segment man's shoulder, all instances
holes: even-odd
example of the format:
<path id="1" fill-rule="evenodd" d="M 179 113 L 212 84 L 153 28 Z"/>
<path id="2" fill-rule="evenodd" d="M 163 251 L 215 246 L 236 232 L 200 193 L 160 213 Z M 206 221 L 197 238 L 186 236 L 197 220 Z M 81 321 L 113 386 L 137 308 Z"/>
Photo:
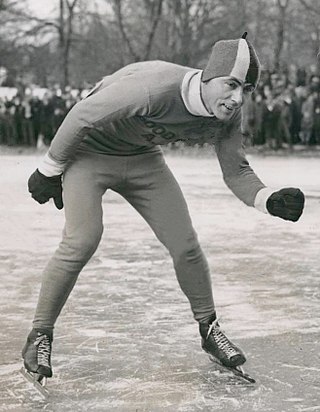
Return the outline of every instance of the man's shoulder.
<path id="1" fill-rule="evenodd" d="M 171 62 L 160 60 L 152 60 L 148 61 L 144 61 L 140 62 L 132 63 L 122 68 L 130 72 L 141 72 L 141 71 L 154 73 L 166 71 L 170 71 L 179 72 L 183 73 L 195 69 L 193 68 L 181 65 Z"/>
<path id="2" fill-rule="evenodd" d="M 144 85 L 149 87 L 154 85 L 159 86 L 164 86 L 177 83 L 181 83 L 184 76 L 188 71 L 193 70 L 193 68 L 165 61 L 159 60 L 155 60 L 151 61 L 148 61 L 133 63 L 126 66 L 121 69 L 114 74 L 118 74 L 121 77 L 131 77 L 138 81 L 143 81 Z"/>

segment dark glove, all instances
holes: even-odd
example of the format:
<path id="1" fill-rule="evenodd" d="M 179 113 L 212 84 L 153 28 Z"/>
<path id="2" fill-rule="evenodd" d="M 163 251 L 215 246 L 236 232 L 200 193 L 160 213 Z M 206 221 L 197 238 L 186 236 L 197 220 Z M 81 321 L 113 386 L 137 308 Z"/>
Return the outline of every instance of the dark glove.
<path id="1" fill-rule="evenodd" d="M 49 177 L 45 176 L 37 169 L 30 177 L 28 181 L 28 188 L 31 195 L 38 203 L 42 204 L 48 202 L 50 198 L 53 198 L 55 206 L 60 210 L 63 208 L 62 191 L 61 175 Z"/>
<path id="2" fill-rule="evenodd" d="M 268 199 L 266 204 L 268 212 L 272 215 L 279 217 L 285 220 L 289 220 L 295 222 L 299 219 L 303 211 L 305 199 L 304 195 L 299 189 L 295 188 L 285 188 L 273 193 Z"/>

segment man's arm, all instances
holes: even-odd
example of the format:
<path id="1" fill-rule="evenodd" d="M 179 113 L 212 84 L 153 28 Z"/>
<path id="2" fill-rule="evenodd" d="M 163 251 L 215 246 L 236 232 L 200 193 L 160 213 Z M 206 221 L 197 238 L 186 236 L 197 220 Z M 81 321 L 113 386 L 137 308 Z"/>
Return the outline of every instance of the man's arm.
<path id="1" fill-rule="evenodd" d="M 47 203 L 52 197 L 60 210 L 63 206 L 62 199 L 62 185 L 61 178 L 67 163 L 70 159 L 88 131 L 95 128 L 102 129 L 111 122 L 120 119 L 128 118 L 137 115 L 144 115 L 148 113 L 149 107 L 149 101 L 148 94 L 144 87 L 142 82 L 137 81 L 133 76 L 128 76 L 111 83 L 107 82 L 106 87 L 99 87 L 96 93 L 91 94 L 72 108 L 65 118 L 52 141 L 49 149 L 38 169 L 30 176 L 28 183 L 28 189 L 34 199 L 40 203 Z"/>
<path id="2" fill-rule="evenodd" d="M 50 146 L 48 154 L 51 159 L 58 163 L 63 163 L 69 160 L 72 155 L 87 133 L 92 129 L 102 129 L 112 122 L 121 119 L 132 117 L 136 115 L 147 115 L 149 108 L 149 98 L 142 82 L 133 76 L 127 76 L 97 90 L 97 92 L 90 95 L 75 105 L 67 115 L 58 130 Z"/>
<path id="3" fill-rule="evenodd" d="M 239 112 L 233 122 L 225 126 L 224 134 L 215 145 L 215 148 L 222 172 L 225 183 L 236 196 L 242 201 L 249 206 L 254 206 L 255 199 L 258 192 L 266 187 L 253 171 L 245 155 L 241 130 L 241 113 Z"/>
<path id="4" fill-rule="evenodd" d="M 300 217 L 303 211 L 305 199 L 303 194 L 298 188 L 284 188 L 277 191 L 273 189 L 266 187 L 256 175 L 250 166 L 245 156 L 242 135 L 240 125 L 241 121 L 241 117 L 236 120 L 239 122 L 229 129 L 229 134 L 220 139 L 216 146 L 216 150 L 222 171 L 224 180 L 227 185 L 237 197 L 249 206 L 253 206 L 260 211 L 264 213 L 268 213 L 286 220 L 297 221 Z"/>

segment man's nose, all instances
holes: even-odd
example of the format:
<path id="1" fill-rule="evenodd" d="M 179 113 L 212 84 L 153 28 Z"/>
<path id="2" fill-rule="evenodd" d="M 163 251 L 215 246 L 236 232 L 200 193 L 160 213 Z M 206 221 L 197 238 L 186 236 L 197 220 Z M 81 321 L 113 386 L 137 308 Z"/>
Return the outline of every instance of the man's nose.
<path id="1" fill-rule="evenodd" d="M 234 90 L 233 89 L 232 97 L 232 101 L 233 101 L 238 105 L 236 106 L 241 106 L 243 101 L 243 92 L 241 88 L 240 87 Z"/>

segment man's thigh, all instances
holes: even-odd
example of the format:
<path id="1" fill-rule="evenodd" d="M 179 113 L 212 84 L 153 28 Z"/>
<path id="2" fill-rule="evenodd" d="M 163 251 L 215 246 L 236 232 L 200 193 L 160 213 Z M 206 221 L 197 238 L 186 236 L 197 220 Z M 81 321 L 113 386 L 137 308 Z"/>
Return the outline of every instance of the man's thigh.
<path id="1" fill-rule="evenodd" d="M 161 154 L 148 154 L 140 158 L 139 162 L 135 161 L 139 159 L 131 159 L 133 164 L 128 163 L 127 183 L 124 189 L 119 192 L 142 216 L 145 219 L 161 242 L 171 251 L 178 253 L 185 250 L 196 238 L 189 212 L 183 193 L 178 183 L 170 170 L 166 164 Z"/>

